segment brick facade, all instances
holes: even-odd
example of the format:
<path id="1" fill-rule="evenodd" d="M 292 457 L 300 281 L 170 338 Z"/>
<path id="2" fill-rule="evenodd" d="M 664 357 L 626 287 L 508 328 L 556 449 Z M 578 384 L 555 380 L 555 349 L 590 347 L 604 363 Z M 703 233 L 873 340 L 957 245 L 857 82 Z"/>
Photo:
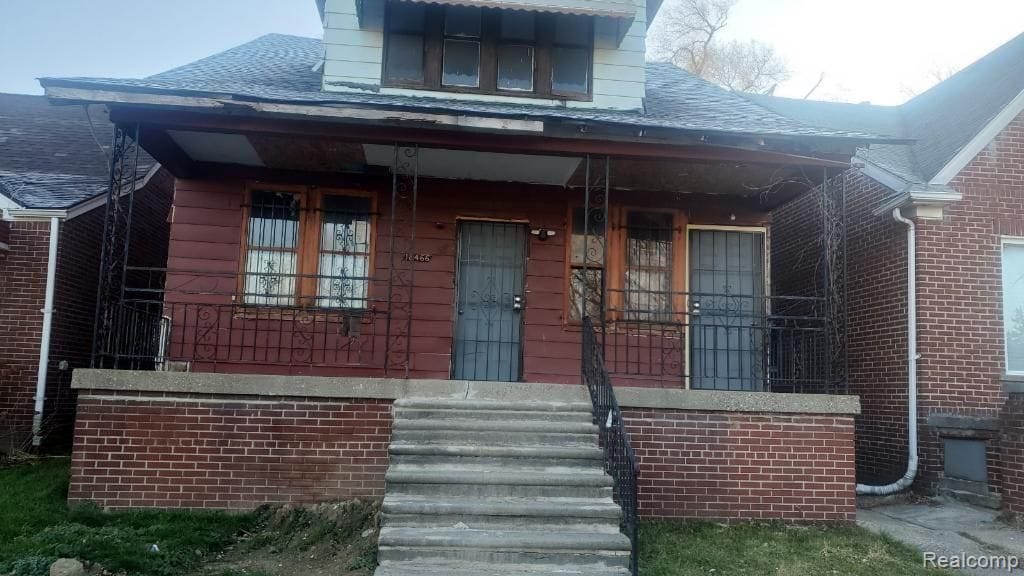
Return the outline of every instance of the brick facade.
<path id="1" fill-rule="evenodd" d="M 382 497 L 392 419 L 390 401 L 301 398 L 211 397 L 93 397 L 88 390 L 80 392 L 69 502 L 93 501 L 107 508 L 150 507 L 248 509 L 264 503 L 304 503 L 328 500 Z"/>
<path id="2" fill-rule="evenodd" d="M 999 455 L 1000 461 L 1002 506 L 1005 510 L 1017 515 L 1024 515 L 1024 393 L 1010 393 L 1001 416 L 1001 434 L 999 438 Z"/>
<path id="3" fill-rule="evenodd" d="M 10 249 L 3 258 L 3 269 L 0 275 L 0 450 L 21 447 L 31 429 L 34 407 L 34 395 L 38 364 L 39 339 L 41 334 L 44 297 L 49 236 L 49 223 L 10 223 L 9 243 Z"/>
<path id="4" fill-rule="evenodd" d="M 17 222 L 2 222 L 9 227 L 9 251 L 0 253 L 0 451 L 25 448 L 30 438 L 42 327 L 50 228 L 49 222 Z M 100 206 L 60 224 L 56 281 L 44 421 L 45 449 L 63 451 L 70 447 L 75 399 L 70 385 L 73 369 L 89 366 L 96 300 L 96 289 L 103 230 L 104 207 Z M 161 267 L 165 265 L 172 177 L 161 170 L 135 196 L 133 212 L 134 225 L 148 230 L 133 240 L 131 258 L 132 265 Z"/>
<path id="5" fill-rule="evenodd" d="M 105 507 L 167 507 L 249 509 L 264 503 L 300 503 L 349 498 L 378 498 L 383 496 L 392 422 L 391 400 L 167 394 L 82 390 L 79 396 L 70 495 L 70 502 L 94 502 Z M 641 463 L 640 494 L 642 516 L 650 518 L 779 519 L 790 521 L 849 521 L 853 520 L 853 417 L 679 411 L 681 410 L 626 410 L 626 419 Z"/>
<path id="6" fill-rule="evenodd" d="M 942 220 L 917 218 L 918 360 L 920 467 L 916 490 L 932 493 L 943 475 L 943 443 L 938 431 L 927 425 L 930 414 L 998 418 L 1006 398 L 1001 386 L 1004 373 L 1000 244 L 1002 236 L 1024 236 L 1024 115 L 1014 120 L 949 184 L 963 195 L 963 200 L 947 206 Z M 893 191 L 858 173 L 844 175 L 847 195 L 849 343 L 850 390 L 861 397 L 862 415 L 857 418 L 857 470 L 862 483 L 888 483 L 900 477 L 906 469 L 906 412 L 907 408 L 906 333 L 906 228 L 887 214 L 872 214 Z M 816 226 L 817 206 L 800 198 L 773 213 L 775 234 L 784 235 L 786 227 Z M 989 441 L 989 489 L 997 493 L 1005 483 L 997 440 Z"/>
<path id="7" fill-rule="evenodd" d="M 639 485 L 641 516 L 648 518 L 688 519 L 693 518 L 727 521 L 774 519 L 803 522 L 816 521 L 852 522 L 855 518 L 854 422 L 852 416 L 831 416 L 683 411 L 679 410 L 625 409 L 624 415 L 640 465 Z"/>

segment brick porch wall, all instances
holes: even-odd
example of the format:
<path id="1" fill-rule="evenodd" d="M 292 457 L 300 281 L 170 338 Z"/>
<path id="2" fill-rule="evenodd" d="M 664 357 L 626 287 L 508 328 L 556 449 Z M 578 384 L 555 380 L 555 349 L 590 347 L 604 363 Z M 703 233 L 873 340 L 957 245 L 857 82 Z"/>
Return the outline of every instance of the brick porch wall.
<path id="1" fill-rule="evenodd" d="M 83 389 L 78 402 L 69 502 L 91 501 L 108 508 L 147 507 L 186 508 L 249 509 L 265 503 L 302 503 L 341 499 L 382 497 L 392 422 L 390 401 L 357 399 L 178 396 L 171 398 L 133 394 L 95 397 Z"/>
<path id="2" fill-rule="evenodd" d="M 853 522 L 855 518 L 854 422 L 851 416 L 824 416 L 645 409 L 624 409 L 624 414 L 641 470 L 639 479 L 641 516 L 647 518 L 689 519 L 694 518 L 728 521 L 771 519 L 800 522 L 823 521 Z"/>
<path id="3" fill-rule="evenodd" d="M 70 502 L 91 501 L 108 508 L 163 507 L 249 509 L 265 503 L 302 503 L 351 498 L 378 498 L 383 496 L 392 421 L 391 400 L 152 393 L 81 389 L 79 396 L 70 493 Z M 732 521 L 770 518 L 791 521 L 852 521 L 854 512 L 853 417 L 638 409 L 625 412 L 641 464 L 640 493 L 642 516 L 649 518 L 704 518 Z"/>

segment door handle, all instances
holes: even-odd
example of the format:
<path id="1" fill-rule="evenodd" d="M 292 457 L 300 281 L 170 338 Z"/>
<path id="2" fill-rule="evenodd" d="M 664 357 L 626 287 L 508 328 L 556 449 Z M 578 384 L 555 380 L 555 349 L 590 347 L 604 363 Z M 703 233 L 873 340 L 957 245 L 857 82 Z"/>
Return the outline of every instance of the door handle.
<path id="1" fill-rule="evenodd" d="M 514 311 L 518 311 L 522 310 L 523 304 L 523 297 L 520 295 L 514 295 L 513 298 L 512 308 Z"/>

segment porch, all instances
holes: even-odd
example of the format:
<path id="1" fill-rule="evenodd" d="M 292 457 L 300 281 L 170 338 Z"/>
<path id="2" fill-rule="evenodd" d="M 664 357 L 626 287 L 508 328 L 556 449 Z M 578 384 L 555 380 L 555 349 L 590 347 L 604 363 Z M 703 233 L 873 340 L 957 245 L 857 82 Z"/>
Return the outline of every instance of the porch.
<path id="1" fill-rule="evenodd" d="M 101 284 L 94 366 L 100 368 L 231 373 L 579 383 L 584 319 L 596 330 L 601 356 L 614 385 L 684 389 L 828 393 L 845 392 L 844 221 L 841 181 L 829 182 L 839 164 L 827 159 L 727 148 L 679 158 L 677 153 L 580 154 L 570 149 L 537 154 L 481 142 L 476 150 L 454 141 L 389 146 L 372 141 L 328 140 L 307 135 L 275 141 L 266 133 L 212 133 L 138 124 L 122 132 L 122 163 L 129 162 L 136 136 L 179 162 L 168 264 L 159 268 L 136 266 L 119 256 L 140 232 L 129 230 L 130 190 L 119 190 L 109 212 L 106 274 Z M 796 201 L 806 205 L 804 221 L 773 224 L 773 212 Z M 126 185 L 115 174 L 113 190 Z"/>

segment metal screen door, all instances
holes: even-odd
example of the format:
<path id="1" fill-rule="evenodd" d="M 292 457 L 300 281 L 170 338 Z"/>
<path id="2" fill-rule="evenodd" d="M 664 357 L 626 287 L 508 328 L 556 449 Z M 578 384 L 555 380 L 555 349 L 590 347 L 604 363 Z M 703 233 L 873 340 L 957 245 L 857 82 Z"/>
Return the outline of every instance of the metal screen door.
<path id="1" fill-rule="evenodd" d="M 689 238 L 690 284 L 690 370 L 692 388 L 730 390 L 763 390 L 767 375 L 767 362 L 765 344 L 765 260 L 764 232 L 710 229 L 691 229 Z"/>
<path id="2" fill-rule="evenodd" d="M 521 346 L 523 297 L 526 242 L 526 228 L 524 224 L 486 221 L 461 221 L 458 226 L 458 257 L 456 279 L 457 286 L 453 378 L 458 379 L 498 381 L 519 381 L 521 376 L 522 351 Z"/>

